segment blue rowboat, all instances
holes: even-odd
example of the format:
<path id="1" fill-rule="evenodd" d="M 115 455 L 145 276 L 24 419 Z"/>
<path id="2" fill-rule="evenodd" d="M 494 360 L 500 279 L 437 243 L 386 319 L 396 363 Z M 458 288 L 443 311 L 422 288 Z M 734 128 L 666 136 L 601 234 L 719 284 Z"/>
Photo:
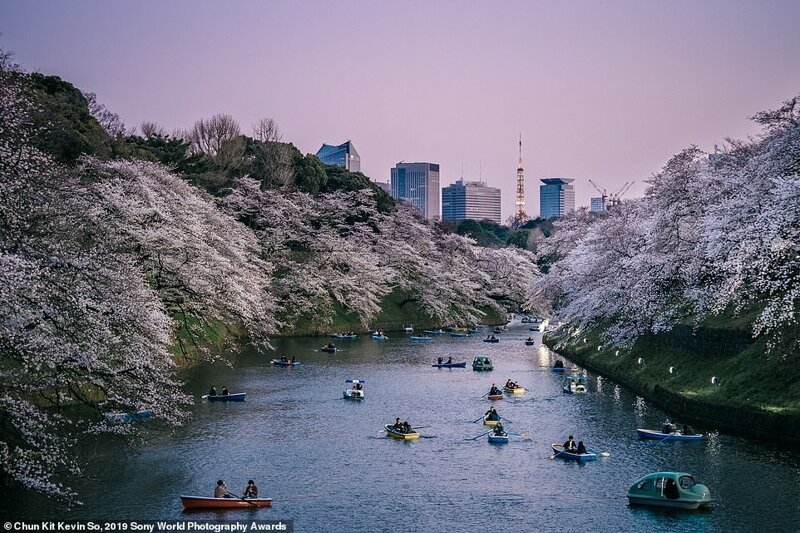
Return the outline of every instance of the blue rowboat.
<path id="1" fill-rule="evenodd" d="M 598 458 L 598 453 L 587 449 L 587 454 L 579 454 L 565 451 L 564 446 L 560 444 L 552 443 L 551 447 L 555 457 L 559 457 L 568 460 L 572 460 L 581 462 L 597 460 Z"/>
<path id="2" fill-rule="evenodd" d="M 493 433 L 488 434 L 488 442 L 494 444 L 507 444 L 509 441 L 509 435 L 505 432 L 501 435 L 496 435 Z"/>
<path id="3" fill-rule="evenodd" d="M 321 353 L 322 352 L 332 353 L 336 353 L 337 349 L 336 347 L 330 346 L 324 346 L 320 348 Z"/>
<path id="4" fill-rule="evenodd" d="M 270 361 L 273 365 L 280 366 L 284 366 L 288 367 L 299 366 L 303 364 L 300 362 L 283 361 L 276 359 L 274 359 Z"/>
<path id="5" fill-rule="evenodd" d="M 233 393 L 235 394 L 219 395 L 212 396 L 208 395 L 203 395 L 202 398 L 212 402 L 219 401 L 245 401 L 246 393 Z"/>
<path id="6" fill-rule="evenodd" d="M 697 434 L 685 435 L 680 431 L 676 431 L 669 433 L 665 433 L 655 430 L 641 429 L 637 429 L 637 434 L 640 439 L 645 439 L 669 441 L 698 441 L 704 438 L 704 434 Z"/>
<path id="7" fill-rule="evenodd" d="M 388 340 L 388 337 L 384 335 L 372 335 L 371 338 L 371 340 L 379 341 L 383 341 Z"/>
<path id="8" fill-rule="evenodd" d="M 450 336 L 453 337 L 462 338 L 471 336 L 468 333 L 452 332 L 451 331 Z"/>
<path id="9" fill-rule="evenodd" d="M 411 336 L 408 338 L 412 341 L 432 341 L 433 339 L 432 337 L 428 336 Z"/>
<path id="10" fill-rule="evenodd" d="M 430 335 L 441 335 L 446 333 L 442 330 L 440 329 L 438 330 L 423 330 L 423 333 Z"/>
<path id="11" fill-rule="evenodd" d="M 442 368 L 465 368 L 467 363 L 468 362 L 464 361 L 463 362 L 441 363 L 437 363 L 432 365 L 433 367 Z"/>

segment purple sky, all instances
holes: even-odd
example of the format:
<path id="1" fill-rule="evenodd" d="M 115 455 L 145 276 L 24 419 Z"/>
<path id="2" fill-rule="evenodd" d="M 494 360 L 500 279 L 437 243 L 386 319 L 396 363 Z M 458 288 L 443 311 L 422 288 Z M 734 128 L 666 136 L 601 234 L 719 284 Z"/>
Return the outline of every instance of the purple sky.
<path id="1" fill-rule="evenodd" d="M 131 126 L 152 119 L 170 130 L 218 112 L 232 113 L 246 129 L 262 115 L 276 118 L 286 138 L 305 152 L 315 152 L 322 142 L 339 143 L 351 138 L 362 157 L 362 170 L 375 180 L 386 181 L 396 161 L 429 161 L 441 164 L 443 186 L 460 177 L 462 157 L 465 179 L 475 179 L 481 168 L 484 181 L 503 189 L 503 218 L 512 215 L 518 133 L 523 135 L 528 214 L 538 215 L 538 179 L 547 176 L 575 177 L 577 204 L 586 205 L 594 193 L 586 177 L 614 191 L 631 178 L 639 181 L 628 196 L 641 195 L 644 178 L 657 171 L 670 155 L 693 143 L 708 151 L 727 137 L 742 137 L 758 131 L 746 117 L 774 106 L 800 92 L 800 1 L 745 1 L 439 2 L 260 2 L 138 1 L 134 2 L 1 0 L 0 5 L 0 47 L 12 51 L 25 68 L 59 75 L 96 95 Z"/>

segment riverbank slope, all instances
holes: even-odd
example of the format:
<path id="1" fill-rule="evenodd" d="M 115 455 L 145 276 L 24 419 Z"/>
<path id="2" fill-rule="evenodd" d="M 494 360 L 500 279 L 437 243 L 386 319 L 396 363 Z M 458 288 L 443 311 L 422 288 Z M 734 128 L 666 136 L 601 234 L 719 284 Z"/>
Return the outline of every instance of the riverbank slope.
<path id="1" fill-rule="evenodd" d="M 677 418 L 720 428 L 726 431 L 767 439 L 800 443 L 800 358 L 797 354 L 784 352 L 779 345 L 768 352 L 766 339 L 751 337 L 751 316 L 735 319 L 728 317 L 715 317 L 695 326 L 688 324 L 677 325 L 671 332 L 641 337 L 631 349 L 619 350 L 603 343 L 600 329 L 576 333 L 567 327 L 545 336 L 544 343 L 577 364 L 612 379 L 662 408 Z M 785 339 L 788 346 L 795 339 Z M 789 335 L 800 335 L 797 330 Z"/>

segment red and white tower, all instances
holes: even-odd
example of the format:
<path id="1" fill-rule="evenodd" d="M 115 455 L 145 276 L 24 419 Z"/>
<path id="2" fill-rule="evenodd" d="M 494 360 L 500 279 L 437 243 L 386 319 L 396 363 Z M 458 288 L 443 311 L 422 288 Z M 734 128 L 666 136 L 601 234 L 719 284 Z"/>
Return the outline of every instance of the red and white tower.
<path id="1" fill-rule="evenodd" d="M 518 226 L 529 220 L 525 210 L 524 176 L 522 160 L 522 150 L 521 135 L 520 133 L 519 144 L 519 156 L 517 172 L 515 208 L 514 223 Z"/>

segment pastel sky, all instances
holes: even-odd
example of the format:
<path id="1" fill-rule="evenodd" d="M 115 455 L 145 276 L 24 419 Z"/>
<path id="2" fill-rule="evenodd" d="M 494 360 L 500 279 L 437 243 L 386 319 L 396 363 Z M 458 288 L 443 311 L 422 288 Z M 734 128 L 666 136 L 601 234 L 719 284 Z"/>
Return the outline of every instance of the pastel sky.
<path id="1" fill-rule="evenodd" d="M 743 137 L 758 131 L 747 117 L 800 93 L 800 1 L 523 1 L 480 2 L 466 1 L 284 1 L 51 1 L 1 0 L 0 5 L 0 48 L 13 51 L 22 67 L 60 76 L 91 92 L 132 126 L 151 119 L 170 129 L 189 127 L 196 119 L 224 111 L 236 117 L 245 129 L 263 115 L 276 118 L 286 138 L 304 152 L 315 152 L 322 142 L 339 143 L 351 138 L 362 157 L 362 170 L 373 179 L 388 181 L 391 166 L 399 161 L 429 161 L 441 164 L 443 186 L 463 175 L 468 179 L 481 178 L 503 190 L 503 218 L 512 215 L 518 133 L 523 135 L 528 214 L 538 214 L 538 178 L 549 176 L 575 177 L 577 204 L 586 205 L 594 194 L 587 177 L 613 191 L 629 180 L 638 180 L 629 196 L 641 195 L 645 180 L 673 154 L 692 143 L 710 151 L 727 137 Z"/>

